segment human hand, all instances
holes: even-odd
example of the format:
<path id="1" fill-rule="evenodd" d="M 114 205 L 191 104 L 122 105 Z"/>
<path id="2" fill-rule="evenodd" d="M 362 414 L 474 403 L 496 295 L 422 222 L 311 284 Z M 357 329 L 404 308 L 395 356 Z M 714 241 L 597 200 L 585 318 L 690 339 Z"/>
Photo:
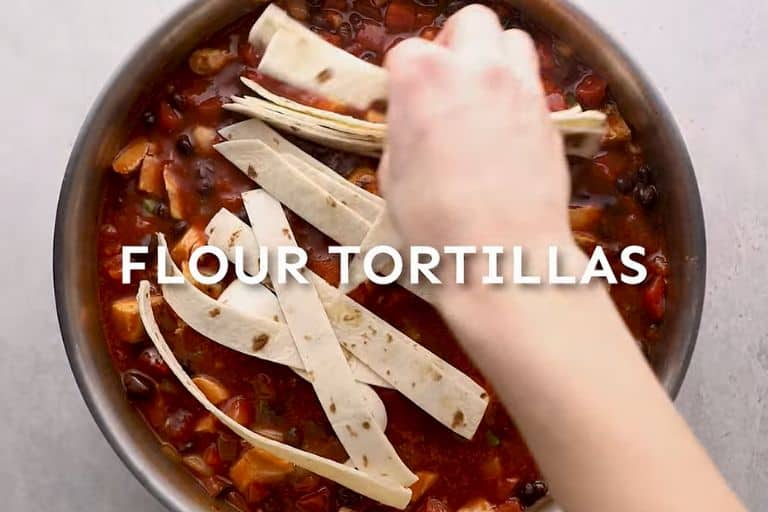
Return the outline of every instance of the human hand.
<path id="1" fill-rule="evenodd" d="M 550 120 L 539 75 L 537 55 L 531 38 L 520 30 L 503 31 L 493 11 L 480 5 L 470 5 L 451 17 L 433 43 L 417 38 L 404 41 L 389 52 L 385 64 L 390 72 L 389 139 L 380 174 L 383 190 L 396 225 L 407 244 L 448 245 L 498 245 L 512 243 L 529 247 L 571 242 L 567 210 L 570 184 L 560 136 Z"/>

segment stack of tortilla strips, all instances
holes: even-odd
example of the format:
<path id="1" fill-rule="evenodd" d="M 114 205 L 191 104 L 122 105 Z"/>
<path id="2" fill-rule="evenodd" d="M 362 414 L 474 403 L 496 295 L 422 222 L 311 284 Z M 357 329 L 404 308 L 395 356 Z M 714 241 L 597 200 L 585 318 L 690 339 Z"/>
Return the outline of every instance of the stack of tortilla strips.
<path id="1" fill-rule="evenodd" d="M 266 124 L 336 149 L 379 156 L 386 137 L 386 124 L 309 107 L 274 93 L 252 80 L 243 81 L 261 97 L 236 98 L 227 108 L 255 117 L 220 130 L 226 140 L 214 148 L 261 188 L 242 194 L 251 226 L 224 209 L 217 213 L 206 228 L 209 244 L 221 248 L 233 262 L 239 249 L 243 251 L 245 272 L 253 276 L 264 275 L 258 258 L 263 247 L 269 254 L 267 273 L 272 279 L 272 288 L 235 281 L 215 300 L 188 281 L 175 262 L 167 258 L 165 272 L 180 282 L 161 286 L 164 300 L 189 327 L 219 344 L 242 353 L 289 367 L 312 385 L 330 423 L 350 458 L 345 465 L 262 436 L 233 421 L 205 397 L 176 359 L 153 316 L 150 283 L 142 281 L 138 295 L 140 314 L 149 336 L 175 375 L 199 402 L 221 422 L 253 446 L 389 506 L 403 509 L 408 505 L 415 476 L 403 462 L 385 435 L 387 412 L 373 386 L 395 389 L 447 428 L 468 439 L 474 437 L 488 405 L 488 393 L 473 380 L 346 295 L 346 291 L 365 279 L 362 270 L 362 254 L 374 245 L 404 246 L 391 225 L 384 200 L 352 183 L 281 136 Z M 275 79 L 360 111 L 386 99 L 387 72 L 327 43 L 274 5 L 268 6 L 249 34 L 251 43 L 266 49 L 258 70 Z M 306 269 L 307 284 L 292 282 L 280 285 L 274 277 L 277 247 L 296 245 L 282 207 L 287 207 L 335 241 L 345 245 L 360 245 L 363 252 L 352 261 L 350 287 L 340 290 Z M 551 115 L 565 137 L 568 154 L 591 156 L 600 144 L 605 127 L 605 116 L 598 112 L 583 112 L 578 108 Z M 401 284 L 424 300 L 432 301 L 432 291 L 425 285 Z M 158 235 L 161 250 L 168 249 L 163 235 Z"/>
<path id="2" fill-rule="evenodd" d="M 388 72 L 382 68 L 364 61 L 331 44 L 291 17 L 276 5 L 270 4 L 251 30 L 249 40 L 254 46 L 264 48 L 264 55 L 258 67 L 259 72 L 274 79 L 332 102 L 364 112 L 374 104 L 385 102 L 387 97 Z M 385 123 L 366 120 L 305 105 L 276 93 L 251 79 L 243 78 L 243 83 L 259 96 L 233 97 L 233 103 L 225 105 L 227 109 L 260 119 L 279 129 L 332 148 L 372 156 L 379 156 L 385 143 L 387 127 Z M 568 110 L 552 113 L 551 118 L 564 137 L 567 154 L 589 158 L 599 149 L 606 130 L 606 114 L 595 110 L 585 111 L 578 105 Z"/>

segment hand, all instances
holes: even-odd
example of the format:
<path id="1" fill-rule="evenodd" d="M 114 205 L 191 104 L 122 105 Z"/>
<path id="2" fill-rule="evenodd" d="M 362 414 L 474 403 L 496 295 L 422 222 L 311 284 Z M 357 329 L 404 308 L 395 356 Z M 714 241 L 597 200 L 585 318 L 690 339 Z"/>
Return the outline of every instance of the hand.
<path id="1" fill-rule="evenodd" d="M 499 245 L 512 243 L 525 246 L 571 242 L 567 208 L 570 191 L 569 176 L 560 137 L 550 120 L 539 75 L 537 55 L 530 37 L 521 30 L 503 31 L 493 11 L 480 5 L 470 5 L 450 18 L 434 43 L 417 38 L 408 39 L 389 51 L 385 64 L 390 71 L 391 83 L 388 117 L 388 146 L 380 174 L 383 190 L 395 223 L 407 243 L 440 246 L 447 244 L 474 245 Z"/>

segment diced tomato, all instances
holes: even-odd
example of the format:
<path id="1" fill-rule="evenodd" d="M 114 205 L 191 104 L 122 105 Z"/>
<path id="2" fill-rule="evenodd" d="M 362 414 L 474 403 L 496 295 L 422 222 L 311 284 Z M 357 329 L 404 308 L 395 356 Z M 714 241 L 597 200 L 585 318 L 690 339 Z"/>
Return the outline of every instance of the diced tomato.
<path id="1" fill-rule="evenodd" d="M 250 401 L 243 396 L 235 396 L 226 401 L 221 408 L 225 414 L 241 425 L 248 426 L 253 420 L 253 407 Z"/>
<path id="2" fill-rule="evenodd" d="M 169 376 L 171 372 L 169 368 L 155 347 L 149 347 L 141 352 L 138 359 L 140 369 L 152 376 L 158 378 Z"/>
<path id="3" fill-rule="evenodd" d="M 535 47 L 539 57 L 540 67 L 541 71 L 546 73 L 555 69 L 556 64 L 552 48 L 552 41 L 547 37 L 537 37 L 535 40 Z"/>
<path id="4" fill-rule="evenodd" d="M 245 42 L 238 45 L 238 55 L 240 59 L 246 66 L 251 67 L 257 67 L 260 57 L 259 53 L 256 50 L 251 44 Z"/>
<path id="5" fill-rule="evenodd" d="M 202 456 L 204 461 L 209 465 L 215 468 L 219 468 L 223 462 L 220 455 L 218 450 L 217 443 L 213 442 L 204 451 Z"/>
<path id="6" fill-rule="evenodd" d="M 583 78 L 576 88 L 575 94 L 579 102 L 584 108 L 593 109 L 601 106 L 605 99 L 608 84 L 605 80 L 594 74 L 590 74 Z"/>
<path id="7" fill-rule="evenodd" d="M 384 22 L 387 32 L 392 33 L 400 33 L 413 31 L 416 24 L 416 13 L 415 4 L 409 1 L 401 0 L 395 0 L 386 8 L 385 18 Z"/>
<path id="8" fill-rule="evenodd" d="M 434 7 L 429 7 L 416 4 L 415 27 L 425 27 L 432 24 L 437 16 L 437 13 Z"/>
<path id="9" fill-rule="evenodd" d="M 330 492 L 327 487 L 323 487 L 315 491 L 307 494 L 299 498 L 296 502 L 296 507 L 301 512 L 329 512 Z"/>
<path id="10" fill-rule="evenodd" d="M 223 102 L 218 96 L 214 96 L 203 101 L 196 106 L 196 110 L 198 115 L 199 121 L 204 124 L 213 125 L 219 121 L 222 111 Z"/>
<path id="11" fill-rule="evenodd" d="M 379 24 L 366 19 L 363 24 L 356 34 L 355 41 L 359 43 L 364 49 L 379 53 L 382 52 L 386 35 L 383 27 Z"/>
<path id="12" fill-rule="evenodd" d="M 659 321 L 663 319 L 666 307 L 666 282 L 664 278 L 660 276 L 655 276 L 645 291 L 643 298 L 646 310 L 651 318 L 655 321 Z"/>
<path id="13" fill-rule="evenodd" d="M 324 0 L 323 5 L 324 9 L 334 9 L 340 11 L 347 11 L 347 5 L 346 0 Z"/>
<path id="14" fill-rule="evenodd" d="M 245 490 L 244 495 L 245 498 L 248 503 L 253 504 L 259 503 L 265 499 L 270 493 L 269 488 L 265 485 L 261 484 L 257 482 L 251 482 Z"/>
<path id="15" fill-rule="evenodd" d="M 511 499 L 500 504 L 495 507 L 495 512 L 523 512 L 523 508 L 520 502 L 516 499 Z"/>
<path id="16" fill-rule="evenodd" d="M 158 125 L 164 130 L 168 132 L 173 132 L 179 127 L 182 121 L 181 114 L 176 111 L 168 102 L 163 101 L 160 104 L 158 111 Z"/>
<path id="17" fill-rule="evenodd" d="M 567 109 L 568 107 L 565 97 L 561 92 L 553 92 L 555 93 L 548 94 L 546 98 L 549 110 L 552 112 L 562 111 Z"/>
<path id="18" fill-rule="evenodd" d="M 320 481 L 319 477 L 313 474 L 308 474 L 291 483 L 293 488 L 297 493 L 308 493 L 313 491 L 319 487 Z"/>

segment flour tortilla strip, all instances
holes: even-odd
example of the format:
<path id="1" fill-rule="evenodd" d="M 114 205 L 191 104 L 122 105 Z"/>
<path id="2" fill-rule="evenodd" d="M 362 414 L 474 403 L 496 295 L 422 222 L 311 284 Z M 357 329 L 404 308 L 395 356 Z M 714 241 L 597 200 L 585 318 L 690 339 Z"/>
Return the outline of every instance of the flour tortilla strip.
<path id="1" fill-rule="evenodd" d="M 365 196 L 359 192 L 360 188 L 355 186 L 356 190 L 340 184 L 335 180 L 293 155 L 287 154 L 282 157 L 291 165 L 301 172 L 308 178 L 320 186 L 338 201 L 353 210 L 370 223 L 373 223 L 378 217 L 382 210 L 382 206 L 371 201 Z"/>
<path id="2" fill-rule="evenodd" d="M 377 216 L 380 209 L 384 204 L 384 199 L 352 183 L 327 166 L 287 140 L 261 120 L 253 118 L 222 128 L 219 132 L 226 140 L 255 139 L 260 140 L 283 156 L 290 155 L 301 160 L 314 170 L 314 175 L 306 174 L 311 178 L 321 175 L 353 193 L 359 195 L 359 201 L 364 201 L 370 204 L 366 211 L 372 209 L 377 213 L 371 218 L 362 211 L 358 211 L 363 217 L 370 221 Z M 299 169 L 304 172 L 305 168 Z M 318 180 L 317 183 L 322 185 Z"/>
<path id="3" fill-rule="evenodd" d="M 216 301 L 185 280 L 182 284 L 163 284 L 161 287 L 166 301 L 180 318 L 195 331 L 222 345 L 250 356 L 290 367 L 296 370 L 304 370 L 304 365 L 299 356 L 292 338 L 285 324 L 275 320 L 274 310 L 267 307 L 260 311 L 264 314 L 245 314 L 239 309 L 227 302 L 232 298 Z M 355 362 L 352 369 L 355 379 L 368 384 L 390 386 L 366 365 L 353 358 Z M 243 237 L 243 245 L 245 253 L 258 255 L 258 248 L 251 233 L 249 237 Z M 184 276 L 169 256 L 167 260 L 166 274 L 170 276 Z M 165 236 L 158 234 L 159 245 L 166 247 Z M 238 225 L 235 230 L 230 232 L 229 239 L 233 233 L 242 231 Z M 253 265 L 258 266 L 258 258 L 254 257 Z M 260 294 L 262 303 L 269 299 Z M 249 232 L 249 228 L 245 225 L 245 230 Z M 251 252 L 255 246 L 255 252 Z"/>
<path id="4" fill-rule="evenodd" d="M 164 299 L 179 317 L 194 330 L 220 344 L 242 353 L 262 359 L 302 370 L 304 366 L 295 349 L 289 332 L 284 325 L 268 318 L 253 318 L 244 314 L 236 309 L 218 302 L 201 291 L 185 279 L 182 284 L 161 284 Z M 168 255 L 165 273 L 170 276 L 184 276 Z M 159 246 L 167 247 L 164 235 L 158 233 Z"/>
<path id="5" fill-rule="evenodd" d="M 258 140 L 236 140 L 218 144 L 213 147 L 248 176 L 287 207 L 328 236 L 343 245 L 359 245 L 370 227 L 370 223 L 339 201 L 285 161 L 279 154 L 263 142 Z"/>
<path id="6" fill-rule="evenodd" d="M 257 117 L 264 117 L 268 119 L 270 115 L 289 119 L 297 125 L 304 125 L 326 129 L 338 136 L 344 138 L 382 143 L 386 134 L 382 131 L 346 125 L 337 121 L 321 118 L 284 107 L 253 96 L 232 96 L 231 98 L 234 103 L 249 107 L 255 112 Z"/>
<path id="7" fill-rule="evenodd" d="M 231 306 L 252 317 L 276 318 L 280 323 L 286 323 L 277 298 L 267 287 L 260 284 L 256 285 L 250 285 L 236 279 L 222 293 L 218 300 L 222 304 Z M 358 390 L 368 406 L 374 419 L 384 431 L 387 424 L 387 413 L 383 402 L 379 396 L 370 386 L 360 381 L 359 373 L 361 369 L 353 367 L 362 365 L 372 375 L 380 381 L 379 377 L 355 358 L 349 357 L 348 362 L 357 380 Z M 309 380 L 307 372 L 293 368 L 294 372 L 305 380 Z"/>
<path id="8" fill-rule="evenodd" d="M 405 335 L 317 276 L 308 276 L 316 287 L 326 311 L 336 329 L 342 345 L 391 383 L 401 393 L 445 426 L 467 439 L 472 439 L 483 417 L 489 401 L 487 392 L 470 378 Z"/>
<path id="9" fill-rule="evenodd" d="M 360 253 L 351 260 L 349 267 L 349 281 L 342 289 L 345 293 L 352 290 L 367 280 L 364 270 L 364 256 L 373 248 L 380 245 L 385 245 L 395 248 L 403 255 L 406 246 L 392 224 L 387 209 L 383 208 L 360 245 Z M 398 279 L 398 284 L 423 300 L 431 304 L 436 304 L 435 292 L 432 284 L 425 281 L 419 284 L 411 283 L 409 273 L 405 273 Z M 393 266 L 390 258 L 386 257 L 376 258 L 373 264 L 374 270 L 385 275 L 392 270 Z M 407 261 L 406 254 L 403 258 Z"/>
<path id="10" fill-rule="evenodd" d="M 269 4 L 253 26 L 249 34 L 249 41 L 252 45 L 262 49 L 266 47 L 272 38 L 278 30 L 283 30 L 292 31 L 299 34 L 304 34 L 308 37 L 314 37 L 321 38 L 301 23 L 288 15 L 286 11 L 274 4 Z"/>
<path id="11" fill-rule="evenodd" d="M 551 118 L 563 136 L 565 145 L 566 154 L 586 158 L 592 158 L 599 150 L 606 132 L 607 117 L 604 113 L 595 110 L 583 111 L 579 105 L 568 110 L 551 113 Z"/>
<path id="12" fill-rule="evenodd" d="M 400 459 L 381 428 L 374 420 L 366 402 L 360 395 L 344 354 L 315 289 L 311 284 L 301 284 L 291 278 L 284 284 L 274 279 L 277 266 L 275 259 L 271 259 L 269 268 L 275 290 L 292 336 L 319 400 L 334 431 L 357 468 L 370 474 L 393 480 L 403 485 L 410 485 L 418 479 Z M 297 246 L 280 203 L 263 190 L 254 190 L 243 194 L 243 201 L 258 243 L 270 248 L 270 255 L 275 254 L 278 246 Z"/>
<path id="13" fill-rule="evenodd" d="M 476 431 L 487 407 L 488 397 L 483 388 L 461 372 L 442 360 L 314 273 L 308 271 L 304 274 L 314 285 L 341 343 L 355 344 L 359 359 L 367 364 L 392 385 L 398 382 L 400 392 L 429 414 L 445 425 L 466 438 L 471 438 Z M 216 231 L 233 233 L 248 226 L 233 214 L 223 209 L 214 219 L 220 219 Z M 426 368 L 438 368 L 444 371 L 442 379 L 423 382 L 422 378 Z M 389 347 L 386 359 L 377 361 L 375 347 Z M 255 246 L 256 250 L 250 250 L 245 254 L 258 254 L 258 245 L 251 232 L 240 239 L 253 238 L 247 246 Z M 460 409 L 465 420 L 453 427 L 456 414 Z M 246 258 L 245 270 L 250 273 L 255 268 L 248 265 L 257 258 Z M 355 343 L 363 334 L 368 335 L 367 344 Z M 398 351 L 405 351 L 404 355 L 393 354 Z M 413 381 L 419 383 L 418 387 L 410 385 Z"/>
<path id="14" fill-rule="evenodd" d="M 363 120 L 347 115 L 318 108 L 305 105 L 275 93 L 256 82 L 245 77 L 241 77 L 241 81 L 252 90 L 265 99 L 279 106 L 292 110 L 305 113 L 318 118 L 337 122 L 342 124 L 367 130 L 370 133 L 374 133 L 384 135 L 386 131 L 386 123 Z"/>
<path id="15" fill-rule="evenodd" d="M 224 104 L 225 109 L 251 117 L 257 117 L 282 130 L 325 146 L 343 151 L 374 157 L 380 157 L 382 148 L 382 142 L 361 139 L 321 126 L 316 122 L 298 121 L 292 117 L 274 111 L 254 109 L 252 105 L 247 105 L 236 103 Z"/>
<path id="16" fill-rule="evenodd" d="M 241 438 L 256 447 L 325 478 L 331 480 L 383 504 L 404 510 L 410 501 L 411 491 L 389 479 L 375 477 L 350 467 L 262 436 L 238 424 L 208 400 L 183 369 L 163 337 L 152 310 L 150 294 L 151 284 L 147 281 L 141 281 L 137 297 L 140 316 L 150 338 L 165 362 L 181 383 L 203 407 Z"/>
<path id="17" fill-rule="evenodd" d="M 388 74 L 384 69 L 358 58 L 326 41 L 306 28 L 301 32 L 295 26 L 290 28 L 281 28 L 272 34 L 267 44 L 265 52 L 258 67 L 258 71 L 293 86 L 361 110 L 369 108 L 374 102 L 386 100 L 388 89 Z M 251 40 L 265 39 L 258 35 Z"/>
<path id="18" fill-rule="evenodd" d="M 250 227 L 228 210 L 222 208 L 211 220 L 204 230 L 209 237 L 208 244 L 219 248 L 223 250 L 231 262 L 235 262 L 235 255 L 234 246 L 242 246 L 244 255 L 243 269 L 247 274 L 254 275 L 259 271 L 259 259 L 253 255 L 259 255 L 259 246 Z M 384 388 L 392 388 L 390 384 L 366 365 L 356 358 L 352 357 L 347 360 L 358 381 Z M 241 296 L 244 292 L 233 288 L 234 283 L 220 296 L 231 302 L 230 296 Z M 263 316 L 271 319 L 274 315 L 274 304 L 262 310 Z M 262 301 L 276 300 L 270 291 L 271 299 L 260 297 Z M 247 297 L 248 302 L 252 301 L 252 297 Z M 280 318 L 284 318 L 280 312 Z M 308 274 L 312 272 L 307 270 Z"/>

